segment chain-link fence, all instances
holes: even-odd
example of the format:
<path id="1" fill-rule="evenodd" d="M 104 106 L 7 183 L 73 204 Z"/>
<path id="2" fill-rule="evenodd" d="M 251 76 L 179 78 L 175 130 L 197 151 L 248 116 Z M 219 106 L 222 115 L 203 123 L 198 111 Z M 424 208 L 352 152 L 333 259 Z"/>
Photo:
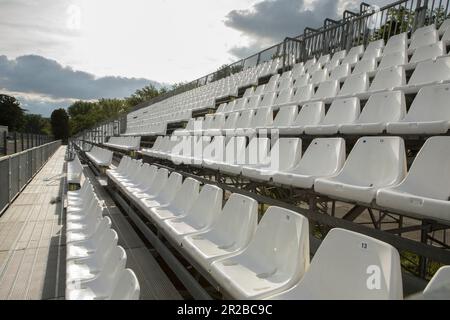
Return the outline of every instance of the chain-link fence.
<path id="1" fill-rule="evenodd" d="M 0 214 L 2 213 L 22 190 L 25 186 L 56 151 L 61 145 L 61 141 L 58 140 L 11 155 L 0 158 Z"/>

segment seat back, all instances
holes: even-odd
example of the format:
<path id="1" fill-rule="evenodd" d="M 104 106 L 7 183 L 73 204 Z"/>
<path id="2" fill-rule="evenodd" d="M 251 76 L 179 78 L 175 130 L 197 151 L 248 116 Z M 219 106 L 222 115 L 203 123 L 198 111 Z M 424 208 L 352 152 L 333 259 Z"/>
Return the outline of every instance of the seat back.
<path id="1" fill-rule="evenodd" d="M 339 99 L 334 100 L 331 105 L 329 110 L 325 117 L 321 123 L 323 125 L 336 125 L 354 123 L 358 118 L 360 114 L 360 102 L 358 98 L 354 97 L 353 98 Z"/>
<path id="2" fill-rule="evenodd" d="M 297 282 L 307 269 L 309 265 L 309 230 L 308 219 L 292 211 L 278 207 L 272 207 L 268 208 L 261 220 L 253 237 L 248 247 L 238 259 L 246 261 L 246 266 L 262 273 L 257 275 L 262 278 L 268 278 L 276 274 L 282 274 L 287 277 L 292 284 Z"/>
<path id="3" fill-rule="evenodd" d="M 310 267 L 304 276 L 294 288 L 276 297 L 278 299 L 304 299 L 311 300 L 315 299 L 346 300 L 370 300 L 403 299 L 402 280 L 400 258 L 398 251 L 390 245 L 373 238 L 364 235 L 341 229 L 333 229 L 328 234 L 312 259 Z"/>
<path id="4" fill-rule="evenodd" d="M 406 111 L 406 107 L 405 96 L 402 91 L 387 91 L 385 92 L 377 93 L 370 96 L 370 97 L 361 113 L 359 119 L 355 122 L 360 123 L 379 123 L 396 122 L 404 118 Z"/>
<path id="5" fill-rule="evenodd" d="M 350 73 L 351 69 L 349 64 L 342 64 L 338 66 L 331 72 L 330 79 L 333 80 L 339 80 L 345 78 L 350 75 Z"/>
<path id="6" fill-rule="evenodd" d="M 256 107 L 258 108 L 264 107 L 268 107 L 272 106 L 276 96 L 277 96 L 277 93 L 275 92 L 269 92 L 271 93 L 267 93 L 262 96 L 262 100 L 260 102 Z"/>
<path id="7" fill-rule="evenodd" d="M 406 178 L 402 184 L 403 188 L 415 194 L 434 199 L 445 201 L 449 201 L 450 197 L 450 171 L 447 166 L 441 164 L 448 164 L 450 160 L 450 137 L 430 137 L 425 143 L 420 151 L 417 155 L 410 169 Z"/>
<path id="8" fill-rule="evenodd" d="M 401 182 L 406 174 L 406 158 L 404 142 L 402 138 L 398 137 L 362 137 L 357 142 L 350 153 L 346 162 L 342 170 L 338 176 L 338 180 L 343 180 L 351 184 L 357 184 L 372 188 L 379 188 L 393 185 Z"/>
<path id="9" fill-rule="evenodd" d="M 396 87 L 406 85 L 406 77 L 404 67 L 400 66 L 396 66 L 398 67 L 394 67 L 383 69 L 378 71 L 370 87 L 371 92 L 372 91 L 385 90 L 389 90 Z"/>
<path id="10" fill-rule="evenodd" d="M 381 70 L 394 67 L 400 66 L 405 64 L 408 63 L 408 56 L 406 52 L 406 50 L 398 50 L 400 51 L 396 51 L 389 54 L 384 55 L 379 65 L 378 70 Z"/>
<path id="11" fill-rule="evenodd" d="M 271 156 L 272 166 L 274 170 L 279 171 L 287 171 L 292 168 L 297 164 L 301 157 L 302 151 L 302 140 L 298 138 L 279 138 L 274 144 L 271 149 Z"/>
<path id="12" fill-rule="evenodd" d="M 320 123 L 324 119 L 325 115 L 325 106 L 323 102 L 312 102 L 314 103 L 309 103 L 302 106 L 292 126 L 300 126 L 300 127 L 308 125 L 316 125 Z"/>
<path id="13" fill-rule="evenodd" d="M 208 237 L 216 243 L 221 245 L 222 249 L 232 252 L 239 249 L 246 247 L 250 241 L 256 230 L 258 218 L 258 204 L 254 199 L 238 194 L 232 194 L 228 199 L 223 208 L 221 213 L 213 225 L 210 232 L 208 232 Z"/>
<path id="14" fill-rule="evenodd" d="M 212 225 L 221 212 L 223 195 L 223 190 L 216 186 L 210 185 L 204 185 L 202 188 L 198 197 L 194 202 L 185 219 L 192 225 L 197 228 L 202 229 Z"/>
<path id="15" fill-rule="evenodd" d="M 439 85 L 423 87 L 418 93 L 411 106 L 408 113 L 405 118 L 405 121 L 417 122 L 424 121 L 450 121 L 450 109 L 448 105 L 450 97 L 450 84 L 442 84 L 444 85 Z"/>
<path id="16" fill-rule="evenodd" d="M 281 108 L 278 112 L 273 122 L 273 127 L 275 128 L 280 127 L 284 127 L 289 126 L 294 122 L 295 118 L 298 113 L 298 107 L 294 105 L 295 106 L 290 106 Z"/>
<path id="17" fill-rule="evenodd" d="M 295 103 L 293 104 L 300 103 L 306 101 L 307 101 L 312 97 L 314 93 L 314 89 L 313 85 L 306 85 L 308 86 L 299 87 L 295 89 L 295 93 L 292 98 L 290 102 Z"/>
<path id="18" fill-rule="evenodd" d="M 172 172 L 164 186 L 158 194 L 158 199 L 161 204 L 167 204 L 171 202 L 181 187 L 182 185 L 182 180 L 183 178 L 181 174 L 174 172 Z"/>
<path id="19" fill-rule="evenodd" d="M 362 73 L 360 74 L 352 75 L 346 78 L 346 79 L 342 88 L 339 92 L 339 95 L 343 96 L 344 95 L 354 95 L 352 94 L 362 93 L 367 91 L 369 87 L 369 78 L 367 74 L 366 73 Z"/>
<path id="20" fill-rule="evenodd" d="M 369 72 L 375 71 L 376 67 L 377 67 L 377 63 L 375 58 L 371 58 L 373 59 L 367 59 L 359 61 L 356 65 L 352 73 L 354 75 Z"/>
<path id="21" fill-rule="evenodd" d="M 194 179 L 190 178 L 186 178 L 181 187 L 177 192 L 172 202 L 171 203 L 171 207 L 175 208 L 180 211 L 184 212 L 188 212 L 192 205 L 194 201 L 198 198 L 200 190 L 200 182 Z"/>
<path id="22" fill-rule="evenodd" d="M 441 57 L 434 61 L 432 60 L 425 61 L 418 64 L 409 81 L 408 85 L 418 85 L 425 84 L 438 81 L 445 81 L 450 80 L 450 57 Z"/>
<path id="23" fill-rule="evenodd" d="M 425 46 L 432 44 L 433 44 L 439 41 L 439 38 L 437 30 L 433 29 L 428 26 L 427 27 L 421 28 L 415 31 L 411 38 L 411 42 L 409 48 L 410 50 L 414 50 L 420 47 Z"/>
<path id="24" fill-rule="evenodd" d="M 294 79 L 294 87 L 298 88 L 301 87 L 307 86 L 309 84 L 310 76 L 309 74 L 303 74 L 295 78 Z"/>
<path id="25" fill-rule="evenodd" d="M 279 92 L 277 96 L 274 100 L 273 104 L 274 106 L 284 104 L 289 102 L 292 98 L 294 90 L 291 88 L 287 89 L 286 89 Z"/>
<path id="26" fill-rule="evenodd" d="M 311 84 L 318 84 L 328 80 L 328 77 L 329 73 L 327 69 L 326 68 L 315 71 L 312 75 L 310 81 Z"/>
<path id="27" fill-rule="evenodd" d="M 272 108 L 268 107 L 263 107 L 265 108 L 258 108 L 250 124 L 249 128 L 263 128 L 271 126 L 273 122 L 273 112 Z"/>
<path id="28" fill-rule="evenodd" d="M 249 128 L 250 126 L 250 124 L 254 116 L 255 112 L 254 110 L 244 110 L 240 115 L 236 123 L 236 128 Z"/>
<path id="29" fill-rule="evenodd" d="M 313 140 L 308 147 L 298 164 L 293 170 L 295 173 L 320 177 L 327 177 L 336 174 L 343 167 L 346 157 L 345 140 L 341 138 L 319 138 Z"/>
<path id="30" fill-rule="evenodd" d="M 385 56 L 392 53 L 400 51 L 406 51 L 407 47 L 407 33 L 402 33 L 391 37 L 388 41 L 383 51 L 383 55 Z"/>
<path id="31" fill-rule="evenodd" d="M 336 96 L 340 88 L 339 83 L 337 80 L 331 80 L 323 82 L 319 85 L 319 86 L 316 92 L 313 97 L 313 99 L 320 99 L 331 98 Z"/>
<path id="32" fill-rule="evenodd" d="M 121 271 L 119 275 L 119 279 L 113 289 L 110 300 L 139 300 L 140 292 L 140 288 L 138 280 L 134 272 L 130 269 L 126 269 Z"/>
<path id="33" fill-rule="evenodd" d="M 222 128 L 227 129 L 234 129 L 236 126 L 236 124 L 240 114 L 238 113 L 240 112 L 234 112 L 230 114 L 229 113 L 225 121 L 224 127 Z"/>
<path id="34" fill-rule="evenodd" d="M 446 54 L 446 50 L 444 49 L 444 45 L 442 41 L 438 42 L 423 46 L 417 48 L 414 53 L 410 61 L 411 63 L 415 63 L 431 59 L 435 59 Z"/>

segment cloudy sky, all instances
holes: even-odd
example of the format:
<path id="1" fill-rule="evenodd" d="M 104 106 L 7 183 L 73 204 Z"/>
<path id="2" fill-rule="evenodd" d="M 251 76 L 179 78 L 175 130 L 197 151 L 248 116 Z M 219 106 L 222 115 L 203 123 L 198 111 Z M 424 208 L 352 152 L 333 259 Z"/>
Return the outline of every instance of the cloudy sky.
<path id="1" fill-rule="evenodd" d="M 299 35 L 306 26 L 320 26 L 325 17 L 338 18 L 344 9 L 358 7 L 360 0 L 147 0 L 0 0 L 0 93 L 9 93 L 17 97 L 30 112 L 48 115 L 54 107 L 66 106 L 78 99 L 94 100 L 100 98 L 124 97 L 151 82 L 168 84 L 195 79 L 213 71 L 219 66 L 249 55 L 288 36 Z M 371 4 L 382 4 L 390 1 L 376 0 Z"/>

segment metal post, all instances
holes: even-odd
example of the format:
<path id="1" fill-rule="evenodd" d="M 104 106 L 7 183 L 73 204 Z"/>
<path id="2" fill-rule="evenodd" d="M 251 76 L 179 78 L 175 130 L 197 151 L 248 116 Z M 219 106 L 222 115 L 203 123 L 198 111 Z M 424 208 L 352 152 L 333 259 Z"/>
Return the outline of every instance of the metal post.
<path id="1" fill-rule="evenodd" d="M 4 155 L 7 155 L 7 133 L 5 132 L 3 132 L 3 139 L 4 151 Z"/>
<path id="2" fill-rule="evenodd" d="M 13 136 L 14 140 L 14 153 L 17 153 L 17 132 L 14 132 Z"/>
<path id="3" fill-rule="evenodd" d="M 25 150 L 24 145 L 24 135 L 25 134 L 21 133 L 21 151 L 24 151 Z"/>

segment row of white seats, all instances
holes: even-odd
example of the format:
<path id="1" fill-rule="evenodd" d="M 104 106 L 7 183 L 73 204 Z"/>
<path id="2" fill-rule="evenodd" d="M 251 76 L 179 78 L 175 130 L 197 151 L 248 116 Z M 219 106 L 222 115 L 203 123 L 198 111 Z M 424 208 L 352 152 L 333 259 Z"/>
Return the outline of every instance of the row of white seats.
<path id="1" fill-rule="evenodd" d="M 111 165 L 113 156 L 113 152 L 110 151 L 106 149 L 100 148 L 96 146 L 93 146 L 91 150 L 92 151 L 86 152 L 86 156 L 94 163 L 98 166 L 101 167 L 108 167 Z"/>
<path id="2" fill-rule="evenodd" d="M 360 234 L 340 229 L 333 229 L 322 242 L 310 265 L 308 220 L 297 213 L 278 207 L 269 207 L 258 225 L 257 201 L 239 194 L 231 194 L 223 206 L 223 189 L 210 185 L 201 186 L 200 182 L 191 178 L 183 179 L 180 174 L 146 164 L 124 156 L 117 170 L 108 170 L 108 175 L 121 190 L 131 198 L 152 222 L 165 232 L 166 236 L 202 268 L 209 273 L 228 294 L 237 299 L 403 299 L 399 253 L 388 244 Z M 443 286 L 448 286 L 450 280 L 444 267 L 435 276 L 424 291 L 425 297 L 437 291 L 440 297 L 449 297 L 449 290 L 441 292 Z M 379 288 L 372 288 L 369 283 L 370 274 L 378 271 L 382 279 Z"/>
<path id="3" fill-rule="evenodd" d="M 333 101 L 327 113 L 325 111 L 325 103 L 321 101 L 308 103 L 299 108 L 295 105 L 287 106 L 280 109 L 274 118 L 274 108 L 263 107 L 255 110 L 251 109 L 240 112 L 234 112 L 226 115 L 222 114 L 208 115 L 203 119 L 191 119 L 185 129 L 176 130 L 173 134 L 178 136 L 191 135 L 205 135 L 209 136 L 222 135 L 251 135 L 261 131 L 278 130 L 280 134 L 333 135 L 338 133 L 345 134 L 380 134 L 384 132 L 391 134 L 446 134 L 450 128 L 450 109 L 447 103 L 450 99 L 450 84 L 422 87 L 406 113 L 405 95 L 400 91 L 389 91 L 372 94 L 361 111 L 360 99 L 356 97 L 337 99 Z"/>
<path id="4" fill-rule="evenodd" d="M 222 208 L 223 190 L 215 186 L 205 185 L 200 189 L 200 182 L 188 177 L 183 182 L 181 174 L 175 173 L 169 174 L 168 169 L 160 169 L 125 157 L 116 171 L 108 171 L 109 176 L 141 209 L 151 221 L 162 229 L 169 238 L 211 275 L 228 294 L 237 299 L 260 299 L 265 298 L 302 299 L 332 298 L 363 299 L 402 299 L 402 285 L 398 252 L 389 245 L 362 235 L 339 229 L 333 230 L 326 238 L 310 265 L 308 220 L 297 213 L 277 207 L 269 207 L 258 225 L 257 202 L 249 197 L 233 193 Z M 366 286 L 367 268 L 370 264 L 380 266 L 383 278 L 388 280 L 381 290 L 371 290 Z M 334 279 L 334 281 L 321 281 L 325 279 Z M 303 281 L 310 278 L 307 284 Z M 365 242 L 368 246 L 362 246 Z"/>
<path id="5" fill-rule="evenodd" d="M 234 175 L 242 175 L 254 180 L 269 181 L 282 185 L 308 189 L 313 188 L 316 192 L 347 201 L 369 204 L 375 201 L 381 207 L 392 210 L 450 222 L 450 172 L 438 164 L 450 162 L 450 137 L 433 137 L 428 139 L 407 174 L 406 153 L 403 139 L 396 137 L 363 137 L 359 139 L 346 160 L 345 140 L 341 138 L 314 139 L 302 157 L 302 139 L 294 138 L 279 138 L 272 146 L 269 138 L 252 138 L 248 144 L 246 137 L 231 137 L 217 136 L 212 141 L 207 137 L 165 138 L 163 146 L 141 151 L 143 155 L 169 160 L 177 164 L 181 163 L 200 166 Z"/>
<path id="6" fill-rule="evenodd" d="M 70 184 L 80 184 L 83 172 L 83 167 L 79 159 L 78 155 L 75 154 L 74 160 L 67 162 L 67 183 Z"/>
<path id="7" fill-rule="evenodd" d="M 111 147 L 118 149 L 129 151 L 135 151 L 140 149 L 140 147 L 141 137 L 111 137 L 108 142 L 103 145 Z"/>
<path id="8" fill-rule="evenodd" d="M 66 299 L 71 300 L 139 300 L 140 289 L 138 281 L 133 271 L 125 268 L 126 262 L 126 254 L 124 248 L 117 246 L 118 234 L 111 227 L 111 220 L 107 217 L 103 217 L 103 206 L 96 196 L 93 188 L 88 179 L 86 180 L 79 191 L 68 191 L 68 200 L 66 230 Z"/>

